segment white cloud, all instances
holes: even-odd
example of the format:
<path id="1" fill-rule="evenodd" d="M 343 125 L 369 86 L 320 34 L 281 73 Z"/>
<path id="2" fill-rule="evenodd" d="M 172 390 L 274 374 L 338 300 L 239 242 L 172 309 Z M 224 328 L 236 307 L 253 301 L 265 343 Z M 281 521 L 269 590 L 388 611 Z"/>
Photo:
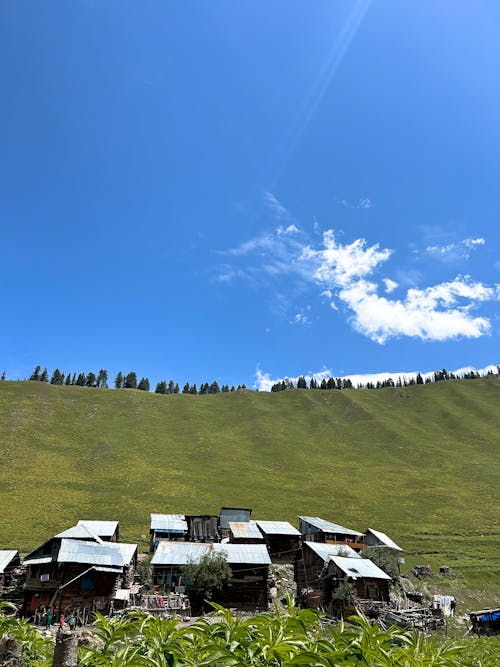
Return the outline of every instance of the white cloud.
<path id="1" fill-rule="evenodd" d="M 286 234 L 297 233 L 300 231 L 299 230 L 295 224 L 291 224 L 286 227 L 280 226 L 276 229 L 277 234 L 280 236 Z"/>
<path id="2" fill-rule="evenodd" d="M 332 308 L 336 310 L 343 305 L 355 330 L 381 345 L 394 337 L 406 336 L 424 340 L 444 341 L 460 337 L 477 338 L 490 332 L 491 326 L 489 319 L 472 313 L 476 305 L 499 298 L 499 289 L 475 282 L 468 276 L 458 276 L 451 281 L 425 287 L 417 287 L 422 281 L 422 274 L 415 274 L 414 285 L 407 279 L 403 280 L 397 271 L 398 281 L 377 276 L 381 266 L 393 257 L 393 251 L 378 244 L 368 245 L 365 239 L 359 238 L 348 244 L 337 242 L 333 230 L 324 231 L 321 248 L 305 245 L 296 237 L 296 225 L 290 225 L 247 241 L 225 253 L 243 259 L 250 265 L 239 267 L 224 264 L 217 278 L 218 282 L 228 282 L 237 277 L 249 279 L 262 286 L 271 279 L 282 293 L 291 294 L 290 283 L 285 286 L 277 280 L 293 277 L 295 294 L 314 283 L 318 286 L 322 297 L 326 298 Z M 469 247 L 477 247 L 485 243 L 482 237 L 460 241 L 462 251 Z M 295 310 L 293 323 L 310 324 L 303 312 Z M 289 295 L 286 315 L 289 319 L 294 300 Z M 398 299 L 388 297 L 397 287 L 403 292 Z M 440 247 L 446 253 L 455 244 Z M 406 294 L 401 285 L 406 283 Z M 385 297 L 380 294 L 381 290 L 385 291 Z"/>
<path id="3" fill-rule="evenodd" d="M 372 207 L 372 201 L 368 198 L 362 198 L 354 202 L 350 202 L 347 200 L 334 197 L 334 202 L 345 208 L 354 210 L 359 209 L 368 209 Z"/>
<path id="4" fill-rule="evenodd" d="M 357 331 L 381 344 L 393 337 L 406 336 L 440 341 L 461 337 L 478 337 L 490 332 L 490 321 L 483 317 L 475 317 L 470 313 L 475 304 L 494 299 L 496 295 L 495 290 L 478 282 L 472 282 L 469 276 L 456 278 L 452 281 L 421 289 L 409 289 L 404 300 L 392 300 L 379 296 L 377 284 L 367 279 L 391 254 L 390 249 L 380 249 L 378 244 L 367 246 L 365 239 L 358 239 L 347 246 L 336 241 L 333 231 L 329 230 L 323 236 L 323 249 L 317 251 L 306 246 L 301 257 L 314 267 L 313 276 L 322 289 L 322 293 L 336 291 L 337 296 L 352 312 L 351 322 Z M 390 281 L 389 287 L 393 286 L 394 281 Z M 384 282 L 387 290 L 387 278 Z"/>
<path id="5" fill-rule="evenodd" d="M 398 287 L 398 283 L 389 278 L 382 279 L 385 286 L 385 290 L 387 293 L 391 293 Z"/>
<path id="6" fill-rule="evenodd" d="M 299 324 L 303 326 L 310 326 L 310 321 L 308 317 L 308 316 L 301 312 L 297 312 L 299 313 L 296 313 L 292 322 L 291 323 L 295 324 Z"/>

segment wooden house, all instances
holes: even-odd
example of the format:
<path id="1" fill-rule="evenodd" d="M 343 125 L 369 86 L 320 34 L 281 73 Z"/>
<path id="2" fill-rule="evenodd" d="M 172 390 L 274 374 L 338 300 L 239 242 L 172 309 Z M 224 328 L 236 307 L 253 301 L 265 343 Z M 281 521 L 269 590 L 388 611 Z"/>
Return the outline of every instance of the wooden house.
<path id="1" fill-rule="evenodd" d="M 288 522 L 284 521 L 264 521 L 258 520 L 256 523 L 263 536 L 271 558 L 273 563 L 282 564 L 293 564 L 297 558 L 299 552 L 301 536 L 300 532 Z"/>
<path id="2" fill-rule="evenodd" d="M 187 535 L 188 525 L 184 514 L 164 514 L 152 513 L 150 525 L 150 551 L 154 552 L 158 545 L 162 541 L 185 541 Z"/>
<path id="3" fill-rule="evenodd" d="M 0 601 L 6 601 L 16 604 L 22 596 L 24 578 L 24 570 L 21 564 L 20 556 L 18 550 L 0 550 Z"/>
<path id="4" fill-rule="evenodd" d="M 363 533 L 342 526 L 322 519 L 318 517 L 299 516 L 299 530 L 304 540 L 318 542 L 322 542 L 332 544 L 346 544 L 356 551 L 360 551 L 364 549 L 365 545 L 363 541 Z"/>
<path id="5" fill-rule="evenodd" d="M 344 582 L 351 582 L 354 586 L 357 599 L 384 602 L 389 602 L 389 583 L 392 578 L 368 558 L 359 558 L 355 559 L 343 556 L 331 556 L 328 565 L 328 577 L 331 581 L 332 593 Z"/>
<path id="6" fill-rule="evenodd" d="M 297 584 L 297 590 L 306 606 L 318 607 L 324 604 L 329 594 L 325 589 L 328 576 L 328 568 L 331 557 L 341 555 L 354 559 L 361 559 L 360 555 L 348 546 L 343 544 L 338 545 L 319 542 L 303 541 L 299 556 L 295 563 L 295 580 Z"/>
<path id="7" fill-rule="evenodd" d="M 129 588 L 132 584 L 137 561 L 137 545 L 104 540 L 90 530 L 86 523 L 83 529 L 91 533 L 85 540 L 82 534 L 82 527 L 76 524 L 74 533 L 77 537 L 65 537 L 72 529 L 59 534 L 39 547 L 26 557 L 24 562 L 27 567 L 24 606 L 24 615 L 30 615 L 42 605 L 51 606 L 59 613 L 84 610 L 88 613 L 95 611 L 108 614 L 112 606 L 115 594 L 120 590 Z"/>
<path id="8" fill-rule="evenodd" d="M 219 518 L 220 535 L 223 538 L 229 537 L 229 522 L 234 522 L 245 523 L 251 520 L 252 509 L 246 508 L 222 507 L 220 511 Z"/>
<path id="9" fill-rule="evenodd" d="M 184 567 L 189 564 L 199 562 L 208 553 L 223 553 L 233 575 L 221 591 L 214 591 L 214 600 L 227 607 L 250 610 L 267 610 L 268 594 L 268 576 L 271 560 L 264 544 L 244 544 L 218 543 L 210 544 L 171 542 L 161 542 L 158 547 L 151 561 L 154 585 L 161 591 L 169 592 L 174 591 L 190 593 L 190 597 L 194 598 L 191 582 L 184 580 Z M 192 600 L 192 606 L 196 607 L 196 600 Z"/>

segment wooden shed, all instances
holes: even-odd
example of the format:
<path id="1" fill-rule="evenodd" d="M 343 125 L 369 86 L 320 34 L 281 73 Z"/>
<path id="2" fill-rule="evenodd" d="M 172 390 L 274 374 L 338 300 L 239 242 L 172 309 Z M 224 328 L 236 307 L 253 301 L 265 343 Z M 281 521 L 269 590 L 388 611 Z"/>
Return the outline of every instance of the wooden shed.
<path id="1" fill-rule="evenodd" d="M 301 536 L 299 531 L 288 522 L 284 521 L 265 521 L 257 520 L 256 523 L 263 536 L 273 563 L 282 564 L 293 564 L 297 558 L 300 546 Z"/>

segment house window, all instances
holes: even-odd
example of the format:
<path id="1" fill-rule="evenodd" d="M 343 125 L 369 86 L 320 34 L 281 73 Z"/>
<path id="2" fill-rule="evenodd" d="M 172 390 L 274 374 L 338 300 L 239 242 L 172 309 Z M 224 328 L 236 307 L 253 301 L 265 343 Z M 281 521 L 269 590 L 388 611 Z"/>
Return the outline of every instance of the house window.
<path id="1" fill-rule="evenodd" d="M 375 599 L 379 597 L 379 589 L 377 584 L 373 583 L 368 583 L 367 586 L 367 597 L 371 599 Z"/>

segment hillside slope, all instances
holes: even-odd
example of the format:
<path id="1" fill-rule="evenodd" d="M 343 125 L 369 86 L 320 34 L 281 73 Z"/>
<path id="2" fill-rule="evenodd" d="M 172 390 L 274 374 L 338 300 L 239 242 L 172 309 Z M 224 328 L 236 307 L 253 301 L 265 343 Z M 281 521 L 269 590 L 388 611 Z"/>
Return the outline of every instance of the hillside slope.
<path id="1" fill-rule="evenodd" d="M 165 396 L 130 390 L 101 390 L 76 387 L 60 387 L 34 382 L 0 382 L 0 450 L 3 458 L 0 485 L 0 547 L 28 549 L 81 518 L 116 518 L 121 522 L 122 538 L 136 541 L 148 532 L 150 512 L 216 513 L 221 505 L 253 507 L 253 517 L 286 519 L 296 523 L 297 514 L 317 515 L 362 531 L 368 526 L 385 531 L 408 550 L 407 563 L 447 564 L 465 576 L 448 585 L 481 604 L 500 603 L 500 569 L 498 560 L 500 379 L 494 376 L 472 381 L 457 381 L 382 390 L 316 391 L 299 390 L 270 394 L 249 391 L 208 396 L 175 395 Z"/>

